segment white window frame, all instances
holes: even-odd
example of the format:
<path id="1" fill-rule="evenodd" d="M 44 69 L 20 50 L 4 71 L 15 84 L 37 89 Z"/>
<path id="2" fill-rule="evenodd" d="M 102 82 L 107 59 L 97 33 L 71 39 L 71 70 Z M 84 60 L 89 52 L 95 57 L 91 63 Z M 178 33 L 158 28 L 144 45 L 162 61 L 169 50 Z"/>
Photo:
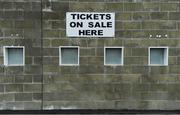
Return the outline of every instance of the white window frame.
<path id="1" fill-rule="evenodd" d="M 105 47 L 104 48 L 104 65 L 107 66 L 123 66 L 124 64 L 124 47 L 119 47 L 115 46 L 111 47 L 113 46 L 107 46 Z M 112 48 L 117 49 L 121 49 L 121 62 L 123 63 L 119 64 L 106 64 L 106 49 L 108 49 L 109 48 L 114 49 Z"/>
<path id="2" fill-rule="evenodd" d="M 3 46 L 3 51 L 4 57 L 3 55 L 4 59 L 4 65 L 7 66 L 24 66 L 25 64 L 25 47 L 23 46 Z M 9 51 L 6 51 L 10 48 L 22 48 L 23 50 L 23 64 L 8 64 L 8 53 L 7 52 Z"/>
<path id="3" fill-rule="evenodd" d="M 149 47 L 148 50 L 148 65 L 151 66 L 168 66 L 169 50 L 169 47 L 165 46 L 159 46 L 161 47 L 156 46 L 158 47 Z M 164 57 L 164 64 L 151 64 L 150 61 L 150 50 L 154 48 L 166 49 L 165 50 L 164 54 L 165 52 Z"/>
<path id="4" fill-rule="evenodd" d="M 59 46 L 59 65 L 62 66 L 79 66 L 80 56 L 80 47 L 78 46 Z M 61 49 L 63 48 L 77 48 L 78 50 L 78 63 L 76 64 L 62 64 L 61 55 Z"/>

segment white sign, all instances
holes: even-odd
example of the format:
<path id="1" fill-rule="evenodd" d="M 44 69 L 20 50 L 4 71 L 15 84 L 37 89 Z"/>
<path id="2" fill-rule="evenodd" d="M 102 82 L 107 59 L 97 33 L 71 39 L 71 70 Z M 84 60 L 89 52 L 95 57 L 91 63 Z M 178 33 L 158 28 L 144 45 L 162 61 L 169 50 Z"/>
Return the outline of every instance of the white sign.
<path id="1" fill-rule="evenodd" d="M 67 12 L 66 15 L 66 35 L 69 37 L 114 37 L 115 25 L 115 14 L 113 13 L 105 13 L 87 12 Z"/>

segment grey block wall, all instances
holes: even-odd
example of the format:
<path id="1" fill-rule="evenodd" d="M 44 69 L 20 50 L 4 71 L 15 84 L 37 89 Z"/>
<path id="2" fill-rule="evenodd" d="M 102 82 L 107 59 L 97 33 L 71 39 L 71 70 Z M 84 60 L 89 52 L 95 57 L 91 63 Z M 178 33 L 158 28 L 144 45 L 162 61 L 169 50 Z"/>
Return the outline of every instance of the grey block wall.
<path id="1" fill-rule="evenodd" d="M 0 105 L 1 109 L 63 109 L 137 109 L 144 110 L 157 109 L 166 110 L 179 109 L 180 103 L 180 87 L 180 74 L 179 70 L 180 66 L 180 33 L 179 29 L 180 25 L 180 0 L 51 0 L 53 1 L 43 0 L 41 9 L 41 1 L 25 0 L 18 0 L 14 1 L 8 0 L 0 0 L 0 37 L 0 61 L 1 65 L 0 70 L 0 92 L 1 100 Z M 115 12 L 115 37 L 111 38 L 70 38 L 66 37 L 65 28 L 66 12 Z M 26 62 L 24 67 L 5 67 L 3 64 L 3 53 L 2 48 L 6 45 L 24 45 L 26 48 Z M 59 46 L 80 46 L 80 66 L 59 66 Z M 153 46 L 169 46 L 169 66 L 148 66 L 148 47 Z M 104 46 L 124 46 L 124 66 L 104 66 Z M 157 38 L 156 35 L 161 35 L 161 38 Z"/>
<path id="2" fill-rule="evenodd" d="M 65 1 L 59 0 L 55 0 L 51 4 L 47 1 L 43 1 L 43 10 L 44 8 L 43 17 L 43 49 L 44 56 L 43 60 L 44 86 L 43 95 L 44 109 L 64 109 L 62 108 L 71 109 L 149 109 L 179 109 L 180 104 L 179 101 L 180 97 L 179 90 L 179 68 L 180 68 L 179 64 L 180 44 L 178 23 L 179 23 L 180 0 L 99 0 L 71 0 Z M 93 38 L 70 38 L 66 37 L 65 28 L 66 12 L 115 12 L 116 21 L 115 22 L 115 38 L 101 38 L 97 39 Z M 74 66 L 70 67 L 58 65 L 58 57 L 59 55 L 58 50 L 59 46 L 80 46 L 80 65 L 77 67 Z M 148 46 L 169 46 L 169 66 L 148 66 Z M 124 46 L 124 66 L 118 66 L 114 67 L 110 66 L 104 66 L 103 57 L 104 46 Z M 162 37 L 160 38 L 155 38 L 159 33 Z M 153 38 L 149 38 L 151 34 Z"/>
<path id="3" fill-rule="evenodd" d="M 8 0 L 0 0 L 0 57 L 0 110 L 16 110 L 41 109 L 42 96 L 42 71 L 41 40 L 41 4 L 40 0 L 14 0 L 16 1 Z M 3 46 L 25 46 L 25 66 L 4 66 L 3 59 Z"/>

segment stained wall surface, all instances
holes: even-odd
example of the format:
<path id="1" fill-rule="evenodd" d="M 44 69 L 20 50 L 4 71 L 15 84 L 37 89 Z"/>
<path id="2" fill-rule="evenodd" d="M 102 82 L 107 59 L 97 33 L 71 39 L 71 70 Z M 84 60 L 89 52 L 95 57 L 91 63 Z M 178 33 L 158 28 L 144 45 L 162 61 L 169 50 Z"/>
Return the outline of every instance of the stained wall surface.
<path id="1" fill-rule="evenodd" d="M 144 110 L 157 109 L 166 110 L 179 109 L 180 103 L 180 40 L 180 0 L 45 0 L 41 1 L 25 0 L 0 0 L 0 65 L 0 92 L 1 100 L 0 105 L 1 109 L 54 109 L 137 109 Z M 109 38 L 71 38 L 66 36 L 66 12 L 115 12 L 115 37 Z M 25 60 L 25 66 L 19 66 L 7 67 L 3 65 L 3 46 L 10 46 L 13 45 L 21 45 L 25 46 L 26 53 Z M 59 66 L 59 46 L 80 46 L 80 62 L 79 66 Z M 155 46 L 164 46 L 169 47 L 169 62 L 168 66 L 148 66 L 148 47 L 153 47 Z M 117 46 L 124 47 L 124 66 L 104 66 L 104 47 Z"/>
<path id="2" fill-rule="evenodd" d="M 5 110 L 20 110 L 37 109 L 41 109 L 42 96 L 42 69 L 41 38 L 41 4 L 40 0 L 0 0 L 0 109 Z M 5 66 L 3 59 L 3 46 L 25 46 L 25 66 Z"/>

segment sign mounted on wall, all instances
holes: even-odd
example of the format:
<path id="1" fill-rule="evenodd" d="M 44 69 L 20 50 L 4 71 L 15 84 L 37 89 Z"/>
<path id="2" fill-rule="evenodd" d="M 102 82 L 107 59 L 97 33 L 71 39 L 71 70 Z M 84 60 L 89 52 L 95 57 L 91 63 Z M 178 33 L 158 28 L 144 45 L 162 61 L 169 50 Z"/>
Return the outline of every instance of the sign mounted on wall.
<path id="1" fill-rule="evenodd" d="M 67 12 L 66 15 L 66 35 L 69 37 L 114 37 L 115 31 L 115 14 L 113 13 L 105 13 L 87 12 Z"/>

